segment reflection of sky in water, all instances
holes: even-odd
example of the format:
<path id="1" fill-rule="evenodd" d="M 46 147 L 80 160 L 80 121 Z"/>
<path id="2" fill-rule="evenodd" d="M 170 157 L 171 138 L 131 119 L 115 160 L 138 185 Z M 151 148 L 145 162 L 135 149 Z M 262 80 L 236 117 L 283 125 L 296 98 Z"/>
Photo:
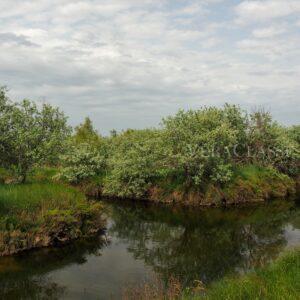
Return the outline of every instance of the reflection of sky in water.
<path id="1" fill-rule="evenodd" d="M 286 248 L 288 249 L 296 247 L 300 245 L 300 229 L 293 227 L 291 224 L 287 224 L 284 228 L 284 235 L 287 242 Z"/>
<path id="2" fill-rule="evenodd" d="M 97 299 L 110 299 L 111 296 L 119 296 L 123 287 L 147 279 L 147 273 L 150 277 L 150 268 L 146 268 L 143 262 L 135 259 L 133 257 L 127 250 L 127 245 L 114 239 L 110 245 L 101 251 L 101 256 L 89 255 L 87 258 L 87 262 L 81 265 L 76 264 L 66 267 L 62 270 L 51 272 L 51 279 L 56 282 L 68 287 L 68 292 L 64 295 L 64 299 L 78 299 L 78 294 L 85 299 L 95 299 L 95 295 L 97 295 Z"/>

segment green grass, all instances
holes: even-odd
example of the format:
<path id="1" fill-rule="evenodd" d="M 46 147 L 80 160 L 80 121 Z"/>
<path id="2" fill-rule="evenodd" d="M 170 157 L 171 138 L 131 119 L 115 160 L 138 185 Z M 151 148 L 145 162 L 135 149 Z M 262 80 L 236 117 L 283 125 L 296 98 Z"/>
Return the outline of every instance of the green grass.
<path id="1" fill-rule="evenodd" d="M 32 183 L 34 184 L 14 185 L 0 185 L 0 214 L 13 214 L 19 211 L 31 211 L 43 209 L 64 208 L 81 203 L 85 201 L 85 196 L 75 189 L 70 187 L 53 183 Z"/>
<path id="2" fill-rule="evenodd" d="M 73 187 L 69 187 L 61 184 L 46 182 L 40 183 L 15 184 L 7 185 L 0 185 L 0 255 L 14 253 L 31 248 L 47 245 L 51 245 L 58 239 L 65 240 L 69 240 L 89 235 L 104 227 L 104 221 L 102 217 L 103 211 L 101 204 L 86 199 L 85 195 Z"/>
<path id="3" fill-rule="evenodd" d="M 54 177 L 59 173 L 59 168 L 55 167 L 50 167 L 44 166 L 42 167 L 34 168 L 30 173 L 28 177 L 28 182 L 52 182 Z"/>
<path id="4" fill-rule="evenodd" d="M 254 165 L 248 165 L 244 166 L 234 167 L 234 175 L 231 181 L 225 185 L 222 190 L 226 200 L 226 202 L 231 203 L 254 202 L 261 202 L 271 198 L 285 198 L 287 195 L 295 193 L 295 182 L 289 177 L 270 167 L 262 167 Z"/>
<path id="5" fill-rule="evenodd" d="M 268 266 L 239 277 L 226 278 L 214 284 L 208 288 L 205 296 L 186 296 L 182 299 L 188 299 L 199 300 L 203 299 L 210 300 L 244 300 L 242 299 L 249 300 L 261 299 L 270 300 L 279 300 L 288 299 L 292 300 L 300 298 L 300 249 L 287 253 Z"/>

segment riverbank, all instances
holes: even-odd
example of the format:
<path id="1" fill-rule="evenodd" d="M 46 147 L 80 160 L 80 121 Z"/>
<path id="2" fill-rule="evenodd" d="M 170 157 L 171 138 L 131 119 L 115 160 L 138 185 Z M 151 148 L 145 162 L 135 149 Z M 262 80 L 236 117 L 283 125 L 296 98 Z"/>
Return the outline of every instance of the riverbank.
<path id="1" fill-rule="evenodd" d="M 110 191 L 106 185 L 106 179 L 102 177 L 96 177 L 72 186 L 62 181 L 56 181 L 59 170 L 55 168 L 38 168 L 29 176 L 27 185 L 12 184 L 13 178 L 7 173 L 2 172 L 2 183 L 0 187 L 0 256 L 13 254 L 30 249 L 49 246 L 61 245 L 78 238 L 92 235 L 103 229 L 105 223 L 102 217 L 102 208 L 100 204 L 86 199 L 86 196 L 96 198 L 105 197 L 122 200 L 128 199 Z M 283 199 L 296 193 L 297 185 L 295 180 L 271 168 L 259 167 L 252 165 L 235 168 L 233 179 L 225 185 L 221 186 L 210 182 L 195 190 L 173 180 L 158 181 L 155 186 L 150 187 L 145 195 L 130 199 L 137 202 L 144 201 L 167 204 L 177 204 L 185 206 L 212 206 L 216 207 L 257 203 L 277 198 Z"/>
<path id="2" fill-rule="evenodd" d="M 175 178 L 166 179 L 158 181 L 153 185 L 149 186 L 148 190 L 142 195 L 138 197 L 132 196 L 129 198 L 110 190 L 104 177 L 98 177 L 78 183 L 77 187 L 87 195 L 95 198 L 104 197 L 115 199 L 130 199 L 134 201 L 146 201 L 169 204 L 180 204 L 186 206 L 226 206 L 256 203 L 261 203 L 273 199 L 282 199 L 299 193 L 299 179 L 290 177 L 272 168 L 255 166 L 256 165 L 248 165 L 235 168 L 233 178 L 227 183 L 223 185 L 216 184 L 210 181 L 204 182 L 202 186 L 197 188 L 188 186 L 180 182 L 178 183 Z"/>
<path id="3" fill-rule="evenodd" d="M 64 185 L 47 182 L 48 183 L 31 183 L 20 185 L 10 184 L 0 185 L 0 256 L 15 254 L 22 251 L 42 247 L 62 245 L 76 239 L 96 234 L 105 227 L 105 222 L 101 204 L 92 201 L 88 201 L 84 195 L 73 187 L 68 187 Z"/>

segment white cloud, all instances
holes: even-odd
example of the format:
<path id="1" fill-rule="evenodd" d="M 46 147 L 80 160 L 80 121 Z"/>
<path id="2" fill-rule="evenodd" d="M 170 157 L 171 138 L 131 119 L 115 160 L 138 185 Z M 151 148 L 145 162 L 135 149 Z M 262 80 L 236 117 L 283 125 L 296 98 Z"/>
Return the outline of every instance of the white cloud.
<path id="1" fill-rule="evenodd" d="M 287 38 L 273 39 L 258 39 L 252 38 L 241 40 L 237 42 L 237 47 L 245 53 L 260 55 L 267 59 L 274 60 L 282 58 L 293 57 L 293 55 L 298 55 L 300 52 L 299 41 L 300 43 L 300 37 L 297 38 L 291 37 Z"/>
<path id="2" fill-rule="evenodd" d="M 284 25 L 278 26 L 279 25 L 275 26 L 274 25 L 270 26 L 261 28 L 254 29 L 252 32 L 252 35 L 256 38 L 270 38 L 275 36 L 280 35 L 286 32 L 287 30 Z"/>
<path id="3" fill-rule="evenodd" d="M 294 14 L 298 14 L 300 11 L 300 0 L 266 0 L 260 1 L 256 0 L 254 1 L 244 1 L 237 5 L 235 9 L 237 16 L 237 22 L 242 24 L 258 22 L 265 22 L 276 18 L 285 17 Z"/>

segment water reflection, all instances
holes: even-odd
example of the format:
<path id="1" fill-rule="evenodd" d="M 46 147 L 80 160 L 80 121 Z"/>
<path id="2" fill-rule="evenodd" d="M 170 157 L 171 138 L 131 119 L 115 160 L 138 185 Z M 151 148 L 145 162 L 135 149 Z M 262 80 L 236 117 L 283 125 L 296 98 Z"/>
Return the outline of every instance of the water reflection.
<path id="1" fill-rule="evenodd" d="M 300 211 L 293 202 L 285 202 L 275 202 L 262 206 L 233 209 L 209 209 L 201 210 L 165 207 L 133 203 L 105 202 L 110 223 L 107 235 L 112 238 L 109 245 L 99 238 L 85 241 L 78 241 L 66 247 L 53 249 L 44 249 L 12 257 L 0 258 L 0 299 L 110 299 L 112 295 L 119 300 L 122 287 L 128 282 L 138 283 L 154 272 L 166 280 L 170 275 L 178 277 L 185 285 L 199 279 L 207 283 L 234 272 L 243 272 L 266 263 L 274 258 L 287 247 L 300 245 Z"/>
<path id="2" fill-rule="evenodd" d="M 266 263 L 277 256 L 287 244 L 286 225 L 290 219 L 295 227 L 299 221 L 299 212 L 292 202 L 277 202 L 265 206 L 225 210 L 224 209 L 190 210 L 179 208 L 159 208 L 152 206 L 147 207 L 123 205 L 113 206 L 111 212 L 114 223 L 109 233 L 128 242 L 128 249 L 136 258 L 141 259 L 165 279 L 173 275 L 187 285 L 197 279 L 206 283 L 219 278 L 230 272 L 243 272 Z"/>
<path id="3" fill-rule="evenodd" d="M 90 255 L 101 256 L 101 249 L 108 243 L 101 237 L 78 241 L 61 248 L 46 248 L 23 253 L 19 255 L 0 258 L 0 299 L 59 299 L 63 298 L 67 291 L 67 287 L 60 283 L 55 282 L 48 274 L 55 270 L 64 268 L 73 264 L 78 265 L 85 264 Z"/>

